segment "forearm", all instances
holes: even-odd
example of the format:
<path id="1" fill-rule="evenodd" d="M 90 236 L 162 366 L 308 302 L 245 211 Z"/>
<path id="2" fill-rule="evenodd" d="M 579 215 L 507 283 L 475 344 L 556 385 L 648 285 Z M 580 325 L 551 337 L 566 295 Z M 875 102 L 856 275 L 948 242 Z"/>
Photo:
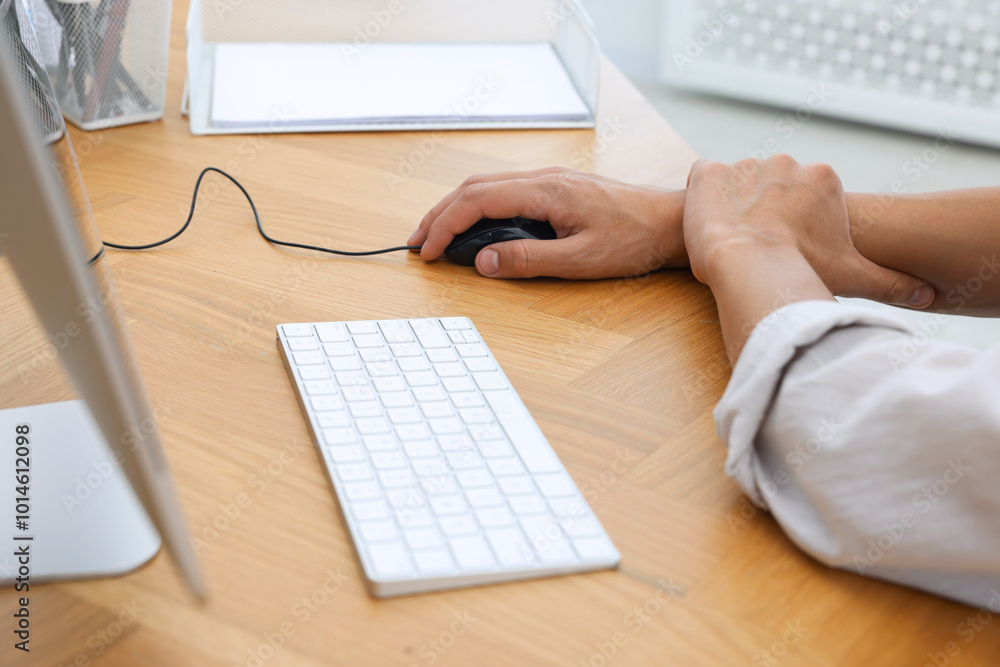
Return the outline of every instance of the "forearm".
<path id="1" fill-rule="evenodd" d="M 726 248 L 714 253 L 711 262 L 711 274 L 707 279 L 716 300 L 724 342 L 731 364 L 735 364 L 751 332 L 774 311 L 792 303 L 811 300 L 833 300 L 833 295 L 802 255 L 795 248 L 748 246 L 744 244 L 728 244 Z"/>
<path id="2" fill-rule="evenodd" d="M 847 193 L 852 239 L 860 253 L 875 263 L 914 275 L 932 284 L 936 291 L 936 299 L 928 310 L 969 315 L 994 316 L 1000 313 L 1000 212 L 1000 187 L 911 195 Z"/>

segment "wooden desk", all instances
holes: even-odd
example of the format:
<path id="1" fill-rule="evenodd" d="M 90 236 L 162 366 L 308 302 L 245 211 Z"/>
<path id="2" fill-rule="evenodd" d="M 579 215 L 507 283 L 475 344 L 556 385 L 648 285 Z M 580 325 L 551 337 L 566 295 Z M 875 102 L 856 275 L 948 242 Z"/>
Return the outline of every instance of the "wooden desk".
<path id="1" fill-rule="evenodd" d="M 0 592 L 2 664 L 134 666 L 507 665 L 924 665 L 931 653 L 953 665 L 986 664 L 1000 652 L 1000 622 L 970 633 L 958 626 L 974 611 L 933 597 L 821 567 L 794 548 L 770 518 L 754 511 L 722 471 L 724 452 L 709 414 L 729 377 L 711 294 L 682 270 L 627 280 L 494 282 L 442 261 L 428 265 L 404 253 L 368 259 L 339 259 L 277 249 L 258 238 L 244 199 L 218 178 L 208 185 L 191 230 L 164 249 L 146 253 L 109 253 L 134 343 L 162 427 L 175 477 L 208 580 L 212 599 L 202 607 L 191 599 L 165 556 L 126 578 L 33 588 L 31 660 L 12 651 L 8 628 L 13 592 Z M 274 325 L 279 322 L 426 316 L 471 316 L 624 555 L 618 571 L 377 601 L 365 593 L 355 557 L 274 344 Z M 176 2 L 167 115 L 162 122 L 73 136 L 104 239 L 128 243 L 161 238 L 184 220 L 195 176 L 207 164 L 229 169 L 247 186 L 274 235 L 351 249 L 379 248 L 404 241 L 427 209 L 471 173 L 564 164 L 635 182 L 681 187 L 694 154 L 616 69 L 606 63 L 598 131 L 454 132 L 438 143 L 421 133 L 192 137 L 177 111 L 182 87 L 185 2 Z M 72 397 L 56 363 L 44 361 L 24 379 L 14 371 L 19 361 L 49 350 L 14 289 L 1 294 L 0 406 L 9 407 Z M 414 172 L 390 190 L 387 174 L 405 175 Z M 946 657 L 950 641 L 961 653 Z"/>

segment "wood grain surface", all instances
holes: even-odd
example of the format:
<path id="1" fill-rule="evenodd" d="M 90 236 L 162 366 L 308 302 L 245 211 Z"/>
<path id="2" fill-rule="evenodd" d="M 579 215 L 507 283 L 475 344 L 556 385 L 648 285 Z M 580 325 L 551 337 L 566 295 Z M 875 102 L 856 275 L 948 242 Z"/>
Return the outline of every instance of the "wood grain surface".
<path id="1" fill-rule="evenodd" d="M 107 253 L 164 441 L 211 593 L 206 605 L 193 600 L 163 553 L 131 576 L 33 587 L 31 654 L 12 650 L 13 590 L 0 590 L 0 664 L 14 665 L 185 666 L 457 665 L 977 665 L 998 663 L 1000 628 L 990 614 L 921 593 L 823 567 L 796 549 L 770 517 L 753 509 L 722 471 L 725 449 L 715 434 L 711 412 L 729 376 L 711 293 L 686 271 L 664 271 L 634 279 L 580 282 L 545 279 L 505 282 L 482 280 L 469 269 L 399 253 L 364 259 L 342 259 L 272 247 L 258 236 L 245 200 L 219 176 L 209 176 L 192 228 L 165 248 L 143 253 Z M 366 594 L 355 555 L 274 343 L 276 323 L 453 315 L 471 317 L 623 554 L 620 570 L 378 601 Z M 72 132 L 103 239 L 132 244 L 162 238 L 181 226 L 198 172 L 207 165 L 231 170 L 252 193 L 268 230 L 276 236 L 351 250 L 402 244 L 429 208 L 471 173 L 563 165 L 635 182 L 682 188 L 695 154 L 615 68 L 605 61 L 597 130 L 449 132 L 437 142 L 427 132 L 193 137 L 178 111 L 183 83 L 185 1 L 175 3 L 166 115 L 163 121 L 90 133 Z M 0 407 L 68 399 L 74 395 L 5 263 L 0 262 Z M 241 495 L 250 501 L 229 517 Z"/>

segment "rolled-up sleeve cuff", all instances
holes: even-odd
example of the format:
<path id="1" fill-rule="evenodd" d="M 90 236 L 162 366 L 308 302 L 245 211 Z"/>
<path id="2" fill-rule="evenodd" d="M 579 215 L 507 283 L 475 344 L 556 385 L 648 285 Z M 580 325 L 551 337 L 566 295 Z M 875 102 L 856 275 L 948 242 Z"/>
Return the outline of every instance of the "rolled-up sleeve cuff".
<path id="1" fill-rule="evenodd" d="M 754 474 L 758 461 L 754 446 L 757 435 L 766 418 L 789 365 L 803 350 L 819 342 L 831 331 L 845 327 L 864 326 L 885 328 L 910 334 L 915 332 L 915 328 L 899 317 L 857 306 L 828 301 L 805 301 L 786 306 L 770 314 L 756 326 L 748 339 L 736 364 L 727 387 L 714 412 L 717 434 L 729 445 L 725 469 L 757 506 L 767 507 Z"/>

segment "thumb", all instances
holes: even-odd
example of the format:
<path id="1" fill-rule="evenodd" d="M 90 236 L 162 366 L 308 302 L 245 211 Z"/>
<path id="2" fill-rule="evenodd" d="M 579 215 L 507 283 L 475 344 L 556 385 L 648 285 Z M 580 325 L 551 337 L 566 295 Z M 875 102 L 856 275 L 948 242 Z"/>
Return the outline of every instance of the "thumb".
<path id="1" fill-rule="evenodd" d="M 936 297 L 935 290 L 929 283 L 912 275 L 881 266 L 865 259 L 858 275 L 860 283 L 850 296 L 857 296 L 884 303 L 914 309 L 922 309 L 931 305 Z"/>
<path id="2" fill-rule="evenodd" d="M 541 276 L 569 278 L 584 278 L 574 235 L 560 239 L 550 240 L 515 240 L 492 244 L 481 250 L 476 257 L 476 267 L 479 273 L 485 277 L 506 279 L 515 278 L 529 278 Z"/>

